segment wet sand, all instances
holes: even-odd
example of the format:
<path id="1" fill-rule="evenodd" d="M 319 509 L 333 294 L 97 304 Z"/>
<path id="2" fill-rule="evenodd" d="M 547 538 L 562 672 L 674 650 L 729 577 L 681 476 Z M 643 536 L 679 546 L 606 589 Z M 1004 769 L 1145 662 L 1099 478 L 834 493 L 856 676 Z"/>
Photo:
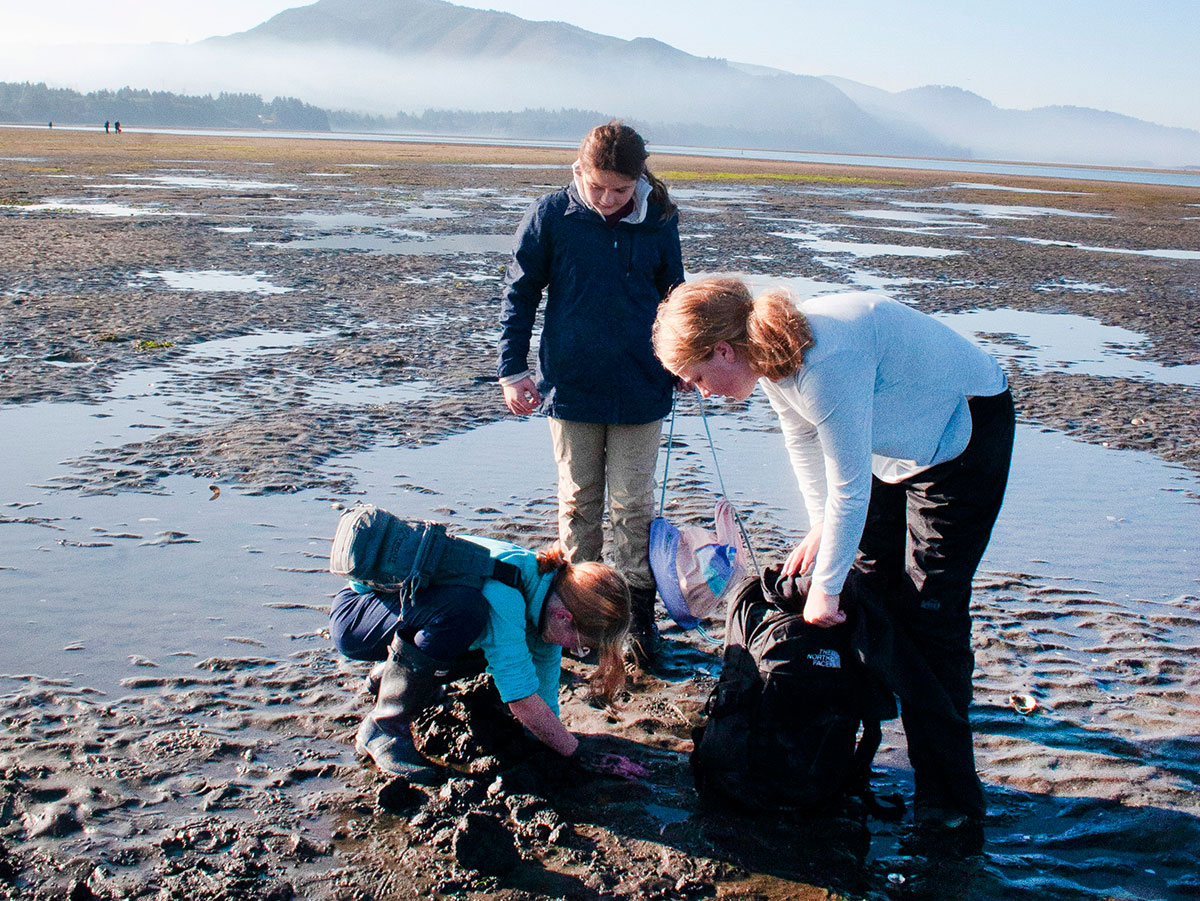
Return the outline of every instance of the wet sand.
<path id="1" fill-rule="evenodd" d="M 362 497 L 533 546 L 553 536 L 553 485 L 544 468 L 463 453 L 436 476 L 386 468 L 375 449 L 418 454 L 506 424 L 492 377 L 496 305 L 507 240 L 528 200 L 565 181 L 573 154 L 551 150 L 0 130 L 0 400 L 12 469 L 0 510 L 0 571 L 13 638 L 0 655 L 0 897 L 465 898 L 1195 897 L 1198 838 L 1196 541 L 1178 537 L 1146 543 L 1178 549 L 1138 591 L 1117 577 L 1140 562 L 1113 560 L 1081 575 L 1054 555 L 1070 539 L 1046 526 L 1043 555 L 983 570 L 976 584 L 976 752 L 990 799 L 983 855 L 910 853 L 903 826 L 846 813 L 814 822 L 776 816 L 751 820 L 701 809 L 691 788 L 686 753 L 720 660 L 701 638 L 671 629 L 663 678 L 639 675 L 613 710 L 588 704 L 581 663 L 565 668 L 563 705 L 572 729 L 600 733 L 651 771 L 646 781 L 582 780 L 531 749 L 474 682 L 422 723 L 427 751 L 457 770 L 443 789 L 425 793 L 391 784 L 355 761 L 349 742 L 364 711 L 360 665 L 338 660 L 323 632 L 332 577 L 321 573 L 338 506 Z M 1190 368 L 1200 364 L 1200 189 L 691 158 L 651 159 L 679 197 L 687 270 L 753 273 L 756 278 L 883 288 L 930 313 L 1004 309 L 1087 317 L 1146 336 L 1145 344 L 1103 350 L 1161 368 L 1156 378 L 1108 376 L 1030 360 L 1027 337 L 997 332 L 1025 427 L 1088 442 L 1098 495 L 1129 458 L 1163 471 L 1193 521 L 1200 412 Z M 692 432 L 670 486 L 672 517 L 703 522 L 712 503 L 707 451 Z M 764 558 L 793 541 L 799 524 L 771 502 L 742 503 Z M 715 411 L 724 442 L 772 437 L 762 397 Z M 877 762 L 880 791 L 911 791 L 902 733 L 890 727 Z M 1083 539 L 1123 525 L 1079 520 Z"/>

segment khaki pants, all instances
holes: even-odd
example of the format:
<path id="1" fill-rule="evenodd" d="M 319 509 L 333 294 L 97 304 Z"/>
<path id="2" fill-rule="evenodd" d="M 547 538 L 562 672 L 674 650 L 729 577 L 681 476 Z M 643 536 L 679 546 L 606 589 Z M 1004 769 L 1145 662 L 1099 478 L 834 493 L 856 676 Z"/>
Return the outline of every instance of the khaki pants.
<path id="1" fill-rule="evenodd" d="M 558 471 L 559 540 L 570 560 L 578 562 L 603 560 L 603 519 L 606 485 L 613 541 L 611 551 L 614 564 L 633 588 L 654 588 L 648 553 L 649 525 L 654 513 L 655 472 L 661 433 L 661 419 L 642 425 L 611 425 L 548 419 Z"/>

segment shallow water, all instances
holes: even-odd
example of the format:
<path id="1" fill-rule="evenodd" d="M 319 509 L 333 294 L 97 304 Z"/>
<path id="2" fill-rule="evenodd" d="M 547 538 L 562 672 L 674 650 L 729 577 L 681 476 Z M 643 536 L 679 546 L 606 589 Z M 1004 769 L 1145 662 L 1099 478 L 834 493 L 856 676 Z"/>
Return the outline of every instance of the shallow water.
<path id="1" fill-rule="evenodd" d="M 188 214 L 155 207 L 139 207 L 128 204 L 113 202 L 70 201 L 48 200 L 41 203 L 23 205 L 19 208 L 22 213 L 55 212 L 67 212 L 82 213 L 95 216 L 115 218 L 141 216 L 185 215 Z"/>
<path id="2" fill-rule="evenodd" d="M 819 253 L 847 254 L 857 258 L 865 258 L 883 256 L 893 256 L 927 258 L 934 259 L 961 255 L 964 251 L 954 249 L 848 241 L 834 241 L 815 234 L 800 232 L 775 233 L 777 237 L 798 242 L 811 251 Z"/>
<path id="3" fill-rule="evenodd" d="M 1080 192 L 1039 189 L 1026 187 L 1008 186 L 985 183 L 967 182 L 954 182 L 950 186 L 956 188 L 967 188 L 979 190 L 1026 194 L 1052 194 L 1074 196 L 1087 196 L 1092 192 Z"/>
<path id="4" fill-rule="evenodd" d="M 961 216 L 943 213 L 929 213 L 916 210 L 863 210 L 861 211 L 850 211 L 848 215 L 858 218 L 891 222 L 903 222 L 942 227 L 977 228 L 984 227 L 979 223 L 970 221 Z"/>
<path id="5" fill-rule="evenodd" d="M 509 254 L 512 248 L 512 236 L 504 234 L 426 234 L 413 232 L 398 236 L 371 234 L 332 234 L 313 237 L 301 237 L 285 242 L 265 242 L 260 246 L 269 246 L 298 251 L 311 250 L 350 251 L 374 254 L 417 255 L 484 254 Z"/>
<path id="6" fill-rule="evenodd" d="M 184 174 L 162 174 L 150 175 L 131 174 L 110 176 L 128 179 L 125 183 L 114 185 L 94 185 L 94 187 L 114 187 L 122 189 L 142 187 L 170 188 L 233 191 L 259 191 L 297 188 L 297 184 L 278 182 L 267 182 L 216 175 Z"/>
<path id="7" fill-rule="evenodd" d="M 265 296 L 286 293 L 295 289 L 288 287 L 281 287 L 266 281 L 266 272 L 240 273 L 219 270 L 204 270 L 174 271 L 142 271 L 138 273 L 139 277 L 150 279 L 161 279 L 169 289 L 180 291 L 211 292 L 222 291 L 252 293 Z"/>
<path id="8" fill-rule="evenodd" d="M 649 147 L 652 154 L 791 161 L 856 166 L 885 167 L 909 169 L 1171 185 L 1200 186 L 1200 174 L 1182 171 L 1124 168 L 1117 169 L 1066 164 L 895 157 L 837 153 L 765 150 L 726 147 L 716 148 L 656 144 Z M 306 132 L 227 129 L 160 128 L 128 128 L 131 133 L 143 132 L 167 134 L 291 139 L 380 141 L 384 142 L 435 143 L 516 147 L 547 147 L 573 150 L 578 145 L 571 141 L 512 139 L 451 135 Z M 73 126 L 61 126 L 72 131 Z"/>
<path id="9" fill-rule="evenodd" d="M 1119 254 L 1151 257 L 1175 260 L 1200 260 L 1200 250 L 1161 248 L 1163 249 L 1138 249 L 1111 247 L 1090 246 L 1068 241 L 1061 241 L 1012 236 L 1012 240 L 1047 246 L 1069 247 L 1084 251 L 1111 254 Z"/>
<path id="10" fill-rule="evenodd" d="M 1105 325 L 1097 320 L 1084 316 L 1001 309 L 997 310 L 976 310 L 950 314 L 937 314 L 937 318 L 979 343 L 995 356 L 1019 361 L 1023 371 L 1034 373 L 1048 370 L 1084 373 L 1101 376 L 1143 379 L 1172 384 L 1200 385 L 1200 365 L 1167 366 L 1134 358 L 1133 354 L 1149 348 L 1149 341 L 1144 335 L 1119 327 Z M 988 335 L 997 333 L 1022 339 L 1020 347 L 1014 348 L 1009 342 L 989 340 Z"/>
<path id="11" fill-rule="evenodd" d="M 900 207 L 918 209 L 945 210 L 969 214 L 984 219 L 1018 220 L 1056 216 L 1070 218 L 1113 218 L 1106 214 L 1071 211 L 1050 207 L 1035 207 L 1024 205 L 1005 205 L 974 203 L 937 203 L 894 200 L 893 204 Z"/>
<path id="12" fill-rule="evenodd" d="M 333 531 L 329 502 L 308 491 L 289 497 L 249 497 L 229 488 L 212 501 L 209 484 L 177 476 L 163 482 L 159 494 L 86 497 L 53 488 L 59 460 L 144 437 L 147 428 L 211 425 L 225 415 L 221 396 L 185 403 L 169 389 L 172 367 L 132 375 L 100 404 L 37 404 L 0 411 L 0 449 L 11 464 L 0 486 L 8 524 L 0 532 L 0 560 L 14 569 L 0 571 L 10 602 L 27 602 L 30 590 L 48 595 L 38 601 L 47 617 L 86 600 L 77 587 L 82 579 L 107 605 L 93 623 L 86 614 L 73 615 L 81 641 L 92 626 L 108 635 L 116 622 L 137 617 L 154 585 L 165 584 L 194 621 L 186 633 L 197 642 L 219 639 L 224 627 L 202 626 L 209 616 L 226 616 L 234 597 L 249 634 L 270 628 L 275 616 L 254 615 L 253 607 L 282 592 L 289 578 L 262 564 L 263 548 L 303 569 L 324 570 L 324 560 L 304 557 Z M 1144 454 L 1107 450 L 1030 427 L 1020 427 L 1010 493 L 983 568 L 1045 575 L 1121 598 L 1167 603 L 1194 589 L 1194 544 L 1189 537 L 1200 533 L 1200 506 L 1187 496 L 1199 488 L 1193 474 Z M 385 447 L 335 458 L 329 465 L 353 474 L 365 498 L 380 499 L 406 515 L 448 519 L 463 528 L 495 526 L 507 519 L 549 522 L 549 503 L 535 504 L 531 515 L 525 499 L 554 497 L 555 471 L 544 420 L 498 422 L 444 440 L 428 448 Z M 803 508 L 765 402 L 759 397 L 746 411 L 709 403 L 710 419 L 724 481 L 735 504 L 797 537 L 805 525 Z M 711 486 L 716 479 L 700 420 L 693 412 L 677 424 L 673 476 Z M 20 670 L 55 659 L 54 675 L 73 665 L 61 655 L 65 641 L 40 619 L 25 621 Z M 160 625 L 109 648 L 156 658 L 188 647 L 174 629 Z M 228 354 L 249 351 L 250 337 L 199 349 L 173 371 L 226 367 L 235 361 Z M 417 394 L 332 383 L 317 390 L 340 403 L 394 401 Z M 182 533 L 200 544 L 148 546 L 164 530 Z M 280 352 L 314 335 L 276 335 L 277 343 L 258 352 Z M 49 438 L 32 448 L 24 438 L 35 429 Z M 1098 469 L 1112 487 L 1102 493 L 1093 489 Z M 472 460 L 469 483 L 460 478 L 462 460 Z M 306 588 L 334 589 L 318 575 Z M 171 602 L 167 619 L 178 619 L 185 611 Z M 667 494 L 670 505 L 679 503 L 678 486 Z M 168 554 L 170 573 L 158 571 Z M 39 522 L 10 523 L 30 516 Z M 105 653 L 110 666 L 120 657 Z"/>

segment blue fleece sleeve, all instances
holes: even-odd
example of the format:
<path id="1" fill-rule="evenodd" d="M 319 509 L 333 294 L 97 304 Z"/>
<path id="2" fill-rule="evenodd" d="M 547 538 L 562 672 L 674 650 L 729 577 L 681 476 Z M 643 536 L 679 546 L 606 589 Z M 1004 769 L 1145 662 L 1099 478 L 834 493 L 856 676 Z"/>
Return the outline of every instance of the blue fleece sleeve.
<path id="1" fill-rule="evenodd" d="M 560 715 L 559 698 L 559 690 L 561 670 L 562 648 L 535 638 L 531 650 L 531 654 L 539 682 L 538 693 L 556 716 Z"/>
<path id="2" fill-rule="evenodd" d="M 528 639 L 524 596 L 517 590 L 496 580 L 488 579 L 484 586 L 483 593 L 490 606 L 489 620 L 476 644 L 485 653 L 488 673 L 492 676 L 502 701 L 509 702 L 522 699 L 536 693 L 541 686 Z"/>

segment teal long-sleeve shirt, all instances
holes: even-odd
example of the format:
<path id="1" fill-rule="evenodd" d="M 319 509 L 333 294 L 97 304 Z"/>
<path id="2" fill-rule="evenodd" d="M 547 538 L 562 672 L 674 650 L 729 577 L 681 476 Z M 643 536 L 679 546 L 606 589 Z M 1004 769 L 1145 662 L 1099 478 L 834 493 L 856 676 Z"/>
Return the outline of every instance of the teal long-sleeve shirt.
<path id="1" fill-rule="evenodd" d="M 471 647 L 482 650 L 487 661 L 487 668 L 504 703 L 520 700 L 535 693 L 541 697 L 555 714 L 559 714 L 558 699 L 562 648 L 542 640 L 539 628 L 542 610 L 550 590 L 553 573 L 539 574 L 535 553 L 507 542 L 473 536 L 460 536 L 488 549 L 493 558 L 515 565 L 519 572 L 519 590 L 495 579 L 485 580 L 483 594 L 489 605 L 489 616 L 483 631 Z"/>

